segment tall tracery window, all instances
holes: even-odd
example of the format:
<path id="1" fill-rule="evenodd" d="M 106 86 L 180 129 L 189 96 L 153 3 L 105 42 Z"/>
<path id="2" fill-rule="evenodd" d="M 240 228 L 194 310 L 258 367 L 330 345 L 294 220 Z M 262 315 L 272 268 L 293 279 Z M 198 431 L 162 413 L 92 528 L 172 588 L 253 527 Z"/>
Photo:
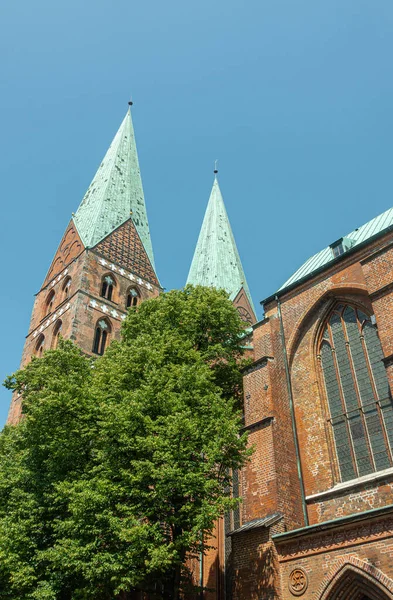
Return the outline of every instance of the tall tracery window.
<path id="1" fill-rule="evenodd" d="M 134 288 L 130 288 L 128 291 L 127 295 L 126 308 L 133 307 L 137 306 L 139 300 L 139 296 L 138 291 Z"/>
<path id="2" fill-rule="evenodd" d="M 109 324 L 106 319 L 100 319 L 97 323 L 95 331 L 95 335 L 93 345 L 93 353 L 101 355 L 104 354 L 105 349 L 108 341 L 109 334 L 111 329 Z"/>
<path id="3" fill-rule="evenodd" d="M 109 275 L 107 275 L 103 278 L 101 288 L 101 296 L 106 299 L 110 301 L 112 300 L 113 292 L 114 287 L 116 284 L 115 280 Z"/>
<path id="4" fill-rule="evenodd" d="M 323 335 L 320 350 L 320 355 L 330 415 L 327 422 L 331 425 L 342 482 L 393 466 L 392 450 L 393 446 L 393 416 L 392 399 L 384 364 L 382 348 L 376 329 L 369 316 L 357 308 L 341 304 L 336 307 L 330 317 Z"/>

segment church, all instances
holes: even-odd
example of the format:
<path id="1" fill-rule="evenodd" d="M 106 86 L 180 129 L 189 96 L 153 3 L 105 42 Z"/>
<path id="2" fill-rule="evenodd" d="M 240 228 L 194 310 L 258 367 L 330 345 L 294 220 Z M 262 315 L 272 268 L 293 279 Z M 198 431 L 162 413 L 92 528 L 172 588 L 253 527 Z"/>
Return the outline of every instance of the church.
<path id="1" fill-rule="evenodd" d="M 264 319 L 258 322 L 215 172 L 212 190 L 186 282 L 225 289 L 244 320 L 251 325 L 247 349 L 253 361 L 244 374 L 244 427 L 255 450 L 248 465 L 233 477 L 233 493 L 244 498 L 238 510 L 224 516 L 217 525 L 211 548 L 194 569 L 196 582 L 203 581 L 203 600 L 292 600 L 301 596 L 306 600 L 385 600 L 393 597 L 393 409 L 391 389 L 393 382 L 393 208 L 330 244 L 308 260 L 278 289 L 263 301 Z M 87 355 L 102 355 L 112 339 L 117 339 L 128 308 L 159 294 L 162 288 L 156 272 L 131 114 L 129 109 L 78 209 L 74 212 L 35 300 L 21 365 L 57 344 L 60 335 L 75 342 Z M 22 413 L 19 397 L 13 397 L 7 422 L 17 423 Z"/>

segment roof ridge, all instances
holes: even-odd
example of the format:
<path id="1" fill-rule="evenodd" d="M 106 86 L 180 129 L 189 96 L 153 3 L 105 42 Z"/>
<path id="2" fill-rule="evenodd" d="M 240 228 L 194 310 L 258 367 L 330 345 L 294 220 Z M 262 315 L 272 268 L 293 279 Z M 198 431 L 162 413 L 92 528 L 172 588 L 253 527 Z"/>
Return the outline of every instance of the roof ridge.
<path id="1" fill-rule="evenodd" d="M 350 249 L 352 251 L 358 246 L 377 235 L 381 234 L 387 229 L 393 226 L 393 208 L 391 207 L 352 231 L 341 237 L 350 239 L 354 242 Z M 277 291 L 282 292 L 304 278 L 310 276 L 315 272 L 320 270 L 332 263 L 336 259 L 332 253 L 331 244 L 308 258 L 285 282 Z M 340 258 L 346 254 L 345 251 Z"/>

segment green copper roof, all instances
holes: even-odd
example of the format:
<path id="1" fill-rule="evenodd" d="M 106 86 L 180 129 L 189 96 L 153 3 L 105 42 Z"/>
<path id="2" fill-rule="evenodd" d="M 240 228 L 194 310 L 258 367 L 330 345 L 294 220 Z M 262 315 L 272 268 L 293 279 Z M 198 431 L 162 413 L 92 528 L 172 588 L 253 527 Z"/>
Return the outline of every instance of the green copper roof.
<path id="1" fill-rule="evenodd" d="M 81 239 L 86 247 L 93 247 L 131 216 L 145 249 L 154 268 L 154 260 L 138 159 L 134 132 L 130 110 L 128 110 L 124 119 L 90 185 L 74 217 L 74 221 Z"/>
<path id="2" fill-rule="evenodd" d="M 254 307 L 241 262 L 229 221 L 217 179 L 215 178 L 193 258 L 187 280 L 187 284 L 201 285 L 225 289 L 233 300 L 243 286 L 255 314 Z"/>
<path id="3" fill-rule="evenodd" d="M 348 234 L 342 239 L 347 242 L 347 246 L 341 256 L 348 250 L 351 250 L 360 244 L 372 238 L 377 235 L 381 234 L 387 229 L 393 226 L 393 208 L 390 209 Z M 299 281 L 312 275 L 314 272 L 329 266 L 336 258 L 333 253 L 332 247 L 328 246 L 307 260 L 278 290 L 280 292 Z"/>

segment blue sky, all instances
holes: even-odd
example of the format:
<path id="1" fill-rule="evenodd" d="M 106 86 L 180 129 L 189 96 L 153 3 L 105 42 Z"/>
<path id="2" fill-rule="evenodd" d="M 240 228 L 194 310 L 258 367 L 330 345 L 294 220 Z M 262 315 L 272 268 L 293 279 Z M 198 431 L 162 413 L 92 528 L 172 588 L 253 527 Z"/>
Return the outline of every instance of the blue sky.
<path id="1" fill-rule="evenodd" d="M 39 289 L 72 212 L 75 211 L 125 113 L 130 93 L 134 98 L 133 116 L 156 263 L 162 284 L 168 289 L 184 286 L 212 183 L 214 159 L 218 158 L 220 184 L 255 304 L 275 291 L 310 255 L 392 206 L 393 88 L 393 5 L 391 0 L 262 0 L 134 1 L 70 0 L 62 3 L 50 1 L 3 0 L 0 9 L 1 92 L 0 129 L 1 133 L 0 162 L 2 230 L 0 238 L 3 268 L 1 301 L 2 327 L 0 374 L 3 378 L 18 367 L 35 294 Z M 4 423 L 10 399 L 8 391 L 0 391 L 0 427 Z"/>

